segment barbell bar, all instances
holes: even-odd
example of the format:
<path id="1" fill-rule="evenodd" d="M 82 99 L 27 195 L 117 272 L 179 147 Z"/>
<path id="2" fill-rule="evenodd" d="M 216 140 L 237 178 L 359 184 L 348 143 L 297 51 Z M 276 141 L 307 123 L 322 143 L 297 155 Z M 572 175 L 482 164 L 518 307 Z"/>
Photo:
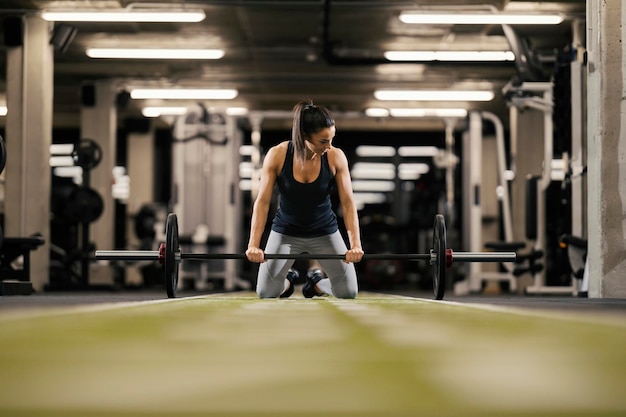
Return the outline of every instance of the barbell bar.
<path id="1" fill-rule="evenodd" d="M 136 250 L 101 250 L 96 252 L 96 260 L 156 261 L 163 262 L 163 251 Z M 514 252 L 452 252 L 452 262 L 515 262 Z M 378 254 L 364 253 L 362 260 L 381 260 L 432 261 L 437 258 L 434 252 L 429 254 L 417 253 L 386 253 Z M 197 260 L 195 261 L 224 259 L 231 260 L 247 260 L 246 254 L 236 253 L 189 253 L 179 252 L 175 255 L 177 261 L 188 260 Z M 272 254 L 264 253 L 265 259 L 317 260 L 322 259 L 329 259 L 342 260 L 346 258 L 344 254 L 312 254 L 308 253 L 292 254 Z M 165 242 L 160 244 L 165 247 Z M 447 252 L 453 251 L 448 248 Z"/>
<path id="2" fill-rule="evenodd" d="M 455 262 L 516 262 L 516 252 L 455 252 L 446 246 L 446 230 L 444 217 L 440 214 L 436 214 L 433 229 L 433 247 L 429 253 L 407 253 L 395 254 L 391 253 L 373 254 L 365 253 L 362 260 L 394 260 L 417 261 L 429 261 L 433 271 L 433 287 L 435 299 L 442 300 L 445 292 L 445 270 Z M 100 250 L 95 252 L 95 260 L 119 261 L 123 260 L 134 261 L 157 261 L 164 264 L 164 275 L 168 298 L 175 298 L 178 281 L 178 264 L 183 260 L 200 260 L 228 259 L 243 260 L 247 259 L 246 254 L 234 253 L 186 253 L 181 251 L 179 245 L 177 215 L 171 212 L 166 219 L 166 242 L 161 243 L 158 251 L 132 250 Z M 313 254 L 309 253 L 291 254 L 276 254 L 264 253 L 265 259 L 317 260 L 333 259 L 340 260 L 346 259 L 344 254 Z"/>

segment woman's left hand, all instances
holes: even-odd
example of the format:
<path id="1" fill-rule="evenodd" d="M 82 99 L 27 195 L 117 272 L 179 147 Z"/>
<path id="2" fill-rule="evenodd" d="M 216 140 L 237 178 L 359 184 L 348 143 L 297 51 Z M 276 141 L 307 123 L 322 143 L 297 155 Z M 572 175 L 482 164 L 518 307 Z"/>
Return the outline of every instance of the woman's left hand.
<path id="1" fill-rule="evenodd" d="M 360 248 L 352 248 L 346 252 L 344 262 L 349 263 L 356 263 L 361 261 L 364 254 L 363 250 Z"/>

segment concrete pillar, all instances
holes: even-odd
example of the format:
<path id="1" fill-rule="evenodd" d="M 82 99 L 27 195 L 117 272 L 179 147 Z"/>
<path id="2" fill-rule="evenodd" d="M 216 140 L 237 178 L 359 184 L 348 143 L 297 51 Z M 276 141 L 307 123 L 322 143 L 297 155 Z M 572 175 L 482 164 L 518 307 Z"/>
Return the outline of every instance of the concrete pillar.
<path id="1" fill-rule="evenodd" d="M 626 28 L 623 24 L 626 19 L 626 8 L 623 1 L 587 1 L 588 86 L 588 231 L 588 253 L 590 273 L 589 284 L 589 297 L 602 298 L 626 298 L 626 81 L 626 46 L 623 42 Z"/>
<path id="2" fill-rule="evenodd" d="M 116 161 L 116 146 L 117 114 L 115 102 L 117 92 L 113 80 L 94 81 L 92 93 L 93 100 L 84 100 L 80 115 L 81 125 L 81 138 L 94 140 L 102 147 L 102 159 L 99 165 L 90 171 L 90 186 L 100 194 L 104 202 L 104 209 L 101 217 L 90 225 L 90 239 L 95 245 L 97 250 L 104 250 L 114 248 L 114 200 L 112 194 L 113 175 L 112 171 Z M 95 263 L 91 265 L 88 284 L 105 285 L 113 285 L 113 271 L 109 264 Z"/>
<path id="3" fill-rule="evenodd" d="M 147 133 L 130 133 L 127 138 L 127 172 L 131 181 L 131 191 L 128 201 L 128 212 L 131 216 L 136 214 L 144 204 L 154 203 L 154 160 L 155 156 L 154 141 L 154 130 L 152 129 Z"/>
<path id="4" fill-rule="evenodd" d="M 154 129 L 152 128 L 146 133 L 129 133 L 127 137 L 127 173 L 130 179 L 130 191 L 127 203 L 127 236 L 128 248 L 137 248 L 141 242 L 136 235 L 134 227 L 135 221 L 135 217 L 143 205 L 154 203 L 154 174 L 155 164 Z M 132 285 L 141 285 L 143 281 L 140 268 L 141 265 L 126 268 L 126 283 Z M 157 250 L 159 247 L 147 248 L 150 250 Z"/>
<path id="5" fill-rule="evenodd" d="M 7 100 L 6 139 L 7 153 L 5 197 L 5 237 L 24 237 L 37 233 L 43 235 L 45 244 L 33 252 L 30 259 L 30 273 L 34 291 L 42 290 L 49 279 L 50 206 L 51 174 L 49 163 L 49 149 L 52 139 L 53 87 L 53 47 L 49 44 L 51 27 L 49 23 L 36 16 L 23 17 L 23 41 L 22 46 L 7 48 Z"/>

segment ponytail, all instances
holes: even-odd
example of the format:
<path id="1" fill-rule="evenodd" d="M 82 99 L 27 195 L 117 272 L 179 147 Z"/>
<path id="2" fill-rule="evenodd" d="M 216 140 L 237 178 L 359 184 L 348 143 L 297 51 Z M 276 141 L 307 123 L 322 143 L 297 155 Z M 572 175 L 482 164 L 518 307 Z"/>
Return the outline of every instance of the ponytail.
<path id="1" fill-rule="evenodd" d="M 303 168 L 306 157 L 306 149 L 305 140 L 314 134 L 325 128 L 328 128 L 336 124 L 329 110 L 322 106 L 315 106 L 311 100 L 307 99 L 299 102 L 294 106 L 293 113 L 292 142 L 296 159 L 301 162 Z"/>

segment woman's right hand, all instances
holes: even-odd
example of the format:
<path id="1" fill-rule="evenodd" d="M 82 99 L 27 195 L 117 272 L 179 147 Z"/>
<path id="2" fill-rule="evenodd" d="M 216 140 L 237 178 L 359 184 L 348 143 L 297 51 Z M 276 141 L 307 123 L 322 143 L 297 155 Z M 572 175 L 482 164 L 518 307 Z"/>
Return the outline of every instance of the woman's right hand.
<path id="1" fill-rule="evenodd" d="M 248 247 L 248 248 L 245 253 L 245 254 L 247 258 L 250 262 L 260 263 L 265 262 L 264 254 L 263 250 L 258 247 Z"/>

